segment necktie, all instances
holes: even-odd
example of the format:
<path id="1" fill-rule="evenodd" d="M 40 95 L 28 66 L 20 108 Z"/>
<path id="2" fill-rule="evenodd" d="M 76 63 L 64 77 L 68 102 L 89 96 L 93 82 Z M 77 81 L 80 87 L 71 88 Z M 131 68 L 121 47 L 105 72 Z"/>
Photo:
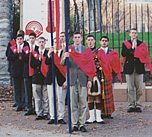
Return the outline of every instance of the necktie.
<path id="1" fill-rule="evenodd" d="M 61 59 L 63 52 L 63 50 L 62 49 L 59 56 Z"/>
<path id="2" fill-rule="evenodd" d="M 79 54 L 79 48 L 77 47 L 75 49 Z"/>

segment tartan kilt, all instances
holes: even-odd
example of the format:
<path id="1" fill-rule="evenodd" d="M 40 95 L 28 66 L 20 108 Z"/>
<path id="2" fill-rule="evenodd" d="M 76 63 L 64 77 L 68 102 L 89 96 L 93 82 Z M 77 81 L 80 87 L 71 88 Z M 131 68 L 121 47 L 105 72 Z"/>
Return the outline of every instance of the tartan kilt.
<path id="1" fill-rule="evenodd" d="M 102 102 L 101 100 L 102 106 L 101 104 L 102 108 L 101 107 L 102 111 L 105 115 L 109 115 L 110 114 L 111 115 L 115 110 L 113 96 L 112 84 L 112 80 L 105 80 L 104 83 L 104 100 L 102 96 Z"/>

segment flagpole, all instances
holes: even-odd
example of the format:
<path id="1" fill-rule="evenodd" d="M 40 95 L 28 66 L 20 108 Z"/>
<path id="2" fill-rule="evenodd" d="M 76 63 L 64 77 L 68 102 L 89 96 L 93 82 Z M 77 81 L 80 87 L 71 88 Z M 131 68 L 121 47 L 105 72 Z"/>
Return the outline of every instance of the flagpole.
<path id="1" fill-rule="evenodd" d="M 67 88 L 68 102 L 68 119 L 69 133 L 72 133 L 72 129 L 71 116 L 71 112 L 70 97 L 70 80 L 69 65 L 69 58 L 66 58 L 66 64 L 67 68 L 66 66 L 67 70 Z M 68 19 L 68 5 L 67 7 L 68 0 L 64 0 L 64 7 L 65 21 L 65 30 L 66 44 L 66 52 L 68 52 L 68 28 L 69 30 L 68 26 L 68 22 L 69 24 L 67 17 Z"/>
<path id="2" fill-rule="evenodd" d="M 100 24 L 100 38 L 102 35 L 102 13 L 101 8 L 102 2 L 103 1 L 99 0 L 99 6 L 100 14 L 99 18 Z M 114 45 L 114 44 L 113 43 L 113 45 Z"/>
<path id="3" fill-rule="evenodd" d="M 82 24 L 83 36 L 83 45 L 85 45 L 85 33 L 84 20 L 84 1 L 82 0 L 82 16 L 81 14 L 82 20 Z"/>
<path id="4" fill-rule="evenodd" d="M 93 0 L 94 6 L 94 11 L 93 9 L 94 13 L 94 30 L 95 40 L 96 38 L 96 7 L 95 3 L 96 5 L 95 0 Z M 95 41 L 95 45 L 96 47 L 96 43 Z"/>
<path id="5" fill-rule="evenodd" d="M 56 100 L 56 96 L 55 81 L 54 68 L 55 68 L 54 65 L 54 51 L 52 54 L 52 76 L 53 88 L 53 92 L 54 106 L 54 123 L 57 124 L 57 111 Z M 51 0 L 50 0 L 49 4 L 50 2 L 50 25 L 51 39 L 51 46 L 54 47 L 53 40 L 53 31 L 52 16 L 52 4 Z M 49 92 L 51 92 L 50 90 Z"/>

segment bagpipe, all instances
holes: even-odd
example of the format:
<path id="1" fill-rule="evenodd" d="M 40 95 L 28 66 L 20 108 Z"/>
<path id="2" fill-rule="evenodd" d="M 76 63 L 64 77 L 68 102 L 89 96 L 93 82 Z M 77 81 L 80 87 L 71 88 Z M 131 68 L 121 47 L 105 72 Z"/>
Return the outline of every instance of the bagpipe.
<path id="1" fill-rule="evenodd" d="M 96 68 L 96 75 L 93 79 L 91 88 L 88 89 L 88 95 L 95 96 L 102 95 L 103 100 L 104 98 L 104 83 L 105 79 L 104 78 L 104 74 L 101 66 L 100 63 L 99 58 L 98 60 L 97 55 L 94 59 L 94 61 Z M 99 51 L 98 50 L 97 48 L 95 52 Z"/>

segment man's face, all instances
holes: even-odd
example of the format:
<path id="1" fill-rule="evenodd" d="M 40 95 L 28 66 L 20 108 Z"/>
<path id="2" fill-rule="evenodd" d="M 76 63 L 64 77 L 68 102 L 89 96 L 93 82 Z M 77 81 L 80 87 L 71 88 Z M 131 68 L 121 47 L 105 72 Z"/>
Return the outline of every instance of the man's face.
<path id="1" fill-rule="evenodd" d="M 38 44 L 39 42 L 39 47 L 42 51 L 45 47 L 45 45 L 46 43 L 44 39 L 39 39 Z"/>
<path id="2" fill-rule="evenodd" d="M 66 34 L 62 33 L 60 35 L 60 41 L 61 43 L 65 43 L 65 35 Z"/>
<path id="3" fill-rule="evenodd" d="M 18 37 L 17 36 L 16 41 L 18 45 L 21 45 L 25 42 L 24 41 L 23 37 Z"/>
<path id="4" fill-rule="evenodd" d="M 136 30 L 131 30 L 130 32 L 130 36 L 132 40 L 136 39 L 138 35 Z"/>
<path id="5" fill-rule="evenodd" d="M 74 45 L 80 45 L 82 41 L 82 38 L 80 34 L 74 34 L 73 37 Z"/>
<path id="6" fill-rule="evenodd" d="M 33 44 L 31 45 L 35 44 L 36 38 L 33 36 L 29 36 L 29 40 L 30 44 Z"/>
<path id="7" fill-rule="evenodd" d="M 86 41 L 87 42 L 87 46 L 90 48 L 94 48 L 95 44 L 95 39 L 92 37 L 88 37 Z"/>
<path id="8" fill-rule="evenodd" d="M 104 48 L 108 47 L 108 39 L 106 38 L 102 38 L 100 41 L 100 46 Z"/>

